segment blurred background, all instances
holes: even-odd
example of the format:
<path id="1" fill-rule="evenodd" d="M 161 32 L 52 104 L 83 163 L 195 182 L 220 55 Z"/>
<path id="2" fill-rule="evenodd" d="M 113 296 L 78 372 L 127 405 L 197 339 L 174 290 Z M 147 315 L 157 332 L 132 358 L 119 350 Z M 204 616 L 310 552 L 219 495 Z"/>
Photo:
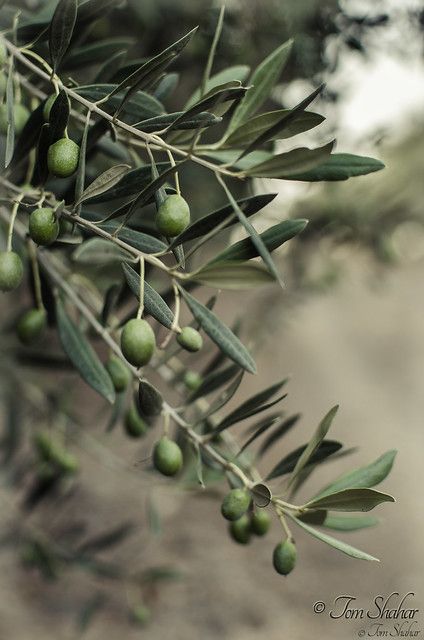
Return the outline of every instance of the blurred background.
<path id="1" fill-rule="evenodd" d="M 384 487 L 397 498 L 397 504 L 379 507 L 382 523 L 376 528 L 346 535 L 346 540 L 380 558 L 382 564 L 358 562 L 298 532 L 299 564 L 288 580 L 276 575 L 271 568 L 270 551 L 280 535 L 276 521 L 265 544 L 258 540 L 243 548 L 231 543 L 218 512 L 218 492 L 180 494 L 166 481 L 155 489 L 155 511 L 147 505 L 153 537 L 146 522 L 147 478 L 142 461 L 149 453 L 146 443 L 138 451 L 117 432 L 104 433 L 104 417 L 87 389 L 75 381 L 77 391 L 85 395 L 84 421 L 87 427 L 81 440 L 82 483 L 26 518 L 46 523 L 53 536 L 77 535 L 66 524 L 71 520 L 93 536 L 119 523 L 134 522 L 136 527 L 120 546 L 103 545 L 97 571 L 74 569 L 56 579 L 25 570 L 8 544 L 16 533 L 16 511 L 21 497 L 10 495 L 11 470 L 7 468 L 1 485 L 2 577 L 0 581 L 0 639 L 22 640 L 118 637 L 187 640 L 224 638 L 234 640 L 324 637 L 330 640 L 354 639 L 364 627 L 360 620 L 331 620 L 327 614 L 314 614 L 312 605 L 320 599 L 329 606 L 339 594 L 357 596 L 357 607 L 370 608 L 376 595 L 415 592 L 414 607 L 422 607 L 415 629 L 424 633 L 423 553 L 420 533 L 424 525 L 419 489 L 423 484 L 423 375 L 424 350 L 422 281 L 424 274 L 423 154 L 424 70 L 424 4 L 423 0 L 295 0 L 228 0 L 223 34 L 218 48 L 214 71 L 235 64 L 255 65 L 289 36 L 295 39 L 294 52 L 273 97 L 275 108 L 292 106 L 322 80 L 328 86 L 316 109 L 328 117 L 305 141 L 317 142 L 337 137 L 337 150 L 376 156 L 386 163 L 385 171 L 344 183 L 321 185 L 260 180 L 254 186 L 255 191 L 279 192 L 257 225 L 290 216 L 311 220 L 303 235 L 280 253 L 279 266 L 287 286 L 283 293 L 274 286 L 252 294 L 246 306 L 245 295 L 222 293 L 216 309 L 229 323 L 243 311 L 244 334 L 254 341 L 261 387 L 291 373 L 287 412 L 302 412 L 302 421 L 283 443 L 289 451 L 305 440 L 332 404 L 341 403 L 332 435 L 357 449 L 350 458 L 321 467 L 312 480 L 314 488 L 347 468 L 369 463 L 388 449 L 399 449 L 398 460 Z M 157 52 L 199 23 L 201 29 L 178 63 L 181 80 L 179 91 L 172 96 L 168 109 L 180 108 L 192 93 L 202 73 L 220 6 L 209 0 L 128 0 L 126 9 L 96 23 L 92 37 L 126 34 L 135 38 L 134 50 L 141 57 Z M 137 604 L 138 592 L 100 569 L 110 561 L 126 564 L 139 563 L 162 568 L 143 594 L 153 613 L 148 627 L 129 625 L 126 604 Z M 197 213 L 213 210 L 222 200 L 206 173 L 193 169 L 185 175 L 183 188 Z M 245 379 L 238 399 L 258 390 L 258 378 Z M 28 11 L 36 11 L 40 2 L 21 3 Z"/>

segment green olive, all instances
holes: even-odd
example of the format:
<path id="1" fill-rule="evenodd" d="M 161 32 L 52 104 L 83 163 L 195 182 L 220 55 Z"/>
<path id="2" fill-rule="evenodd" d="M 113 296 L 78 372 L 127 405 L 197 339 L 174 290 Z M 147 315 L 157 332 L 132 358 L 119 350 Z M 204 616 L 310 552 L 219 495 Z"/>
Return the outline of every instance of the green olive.
<path id="1" fill-rule="evenodd" d="M 258 536 L 262 536 L 266 534 L 270 527 L 271 523 L 271 519 L 269 515 L 266 511 L 262 509 L 253 513 L 251 519 L 251 529 L 254 534 Z"/>
<path id="2" fill-rule="evenodd" d="M 71 176 L 76 170 L 78 166 L 80 149 L 76 143 L 70 139 L 66 138 L 62 138 L 49 147 L 47 157 L 48 169 L 54 176 L 64 178 Z"/>
<path id="3" fill-rule="evenodd" d="M 124 423 L 125 430 L 128 436 L 135 438 L 141 437 L 145 435 L 147 431 L 148 426 L 147 424 L 140 415 L 135 405 L 133 403 L 126 413 Z"/>
<path id="4" fill-rule="evenodd" d="M 249 492 L 243 489 L 237 488 L 231 490 L 224 498 L 221 507 L 221 512 L 224 518 L 231 521 L 238 520 L 248 510 L 251 500 Z"/>
<path id="5" fill-rule="evenodd" d="M 122 352 L 126 359 L 133 365 L 137 367 L 145 366 L 149 362 L 153 355 L 155 347 L 155 336 L 153 331 L 149 324 L 144 319 L 132 319 L 126 323 L 122 331 L 121 338 L 121 346 Z"/>
<path id="6" fill-rule="evenodd" d="M 133 622 L 140 625 L 144 625 L 149 622 L 151 617 L 151 613 L 150 609 L 143 604 L 139 604 L 132 608 L 131 614 L 131 618 Z"/>
<path id="7" fill-rule="evenodd" d="M 131 374 L 128 368 L 124 363 L 117 355 L 111 354 L 105 366 L 112 380 L 114 387 L 117 392 L 121 392 L 126 389 L 131 379 Z"/>
<path id="8" fill-rule="evenodd" d="M 295 567 L 297 556 L 297 552 L 294 543 L 289 538 L 284 541 L 279 543 L 275 548 L 273 554 L 273 566 L 278 573 L 282 575 L 288 575 Z"/>
<path id="9" fill-rule="evenodd" d="M 183 381 L 186 387 L 191 391 L 195 391 L 199 388 L 202 383 L 202 377 L 199 373 L 189 370 L 184 373 Z"/>
<path id="10" fill-rule="evenodd" d="M 167 197 L 158 208 L 156 219 L 156 225 L 161 234 L 167 237 L 174 237 L 180 234 L 187 227 L 190 222 L 190 212 L 189 205 L 181 195 L 174 194 Z"/>
<path id="11" fill-rule="evenodd" d="M 24 127 L 29 117 L 29 112 L 27 108 L 22 104 L 16 103 L 14 106 L 14 126 L 15 132 L 18 136 Z M 6 136 L 8 127 L 8 110 L 6 104 L 0 104 L 0 133 Z"/>
<path id="12" fill-rule="evenodd" d="M 51 208 L 37 208 L 31 214 L 29 220 L 29 234 L 31 238 L 36 244 L 44 246 L 51 244 L 56 240 L 59 234 L 59 223 L 55 214 L 55 211 Z"/>
<path id="13" fill-rule="evenodd" d="M 153 455 L 153 462 L 156 469 L 165 476 L 174 476 L 182 469 L 183 460 L 182 451 L 178 445 L 167 437 L 163 436 L 155 445 Z"/>
<path id="14" fill-rule="evenodd" d="M 49 122 L 50 112 L 53 105 L 57 97 L 57 94 L 51 94 L 47 99 L 44 104 L 43 111 L 43 117 L 45 121 L 45 122 Z"/>
<path id="15" fill-rule="evenodd" d="M 17 327 L 17 334 L 20 341 L 24 344 L 30 344 L 37 340 L 46 328 L 47 320 L 47 315 L 45 309 L 31 309 L 23 314 L 23 315 L 18 322 Z"/>
<path id="16" fill-rule="evenodd" d="M 21 284 L 23 277 L 23 266 L 22 261 L 19 255 L 12 251 L 0 251 L 0 290 L 6 292 L 14 290 Z"/>
<path id="17" fill-rule="evenodd" d="M 188 351 L 193 352 L 197 352 L 202 348 L 203 344 L 203 339 L 200 333 L 195 329 L 189 326 L 187 326 L 182 328 L 181 333 L 178 334 L 176 339 L 180 346 Z"/>
<path id="18" fill-rule="evenodd" d="M 241 544 L 245 544 L 249 543 L 251 536 L 250 520 L 247 514 L 245 514 L 240 518 L 230 523 L 229 524 L 229 531 L 231 536 L 237 543 Z"/>

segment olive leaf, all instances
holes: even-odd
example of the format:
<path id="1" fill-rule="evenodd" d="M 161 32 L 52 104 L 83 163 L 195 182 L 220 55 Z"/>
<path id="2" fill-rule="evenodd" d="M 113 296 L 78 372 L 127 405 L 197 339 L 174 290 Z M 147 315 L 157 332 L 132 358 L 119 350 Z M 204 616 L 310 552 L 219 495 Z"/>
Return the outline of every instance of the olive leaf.
<path id="1" fill-rule="evenodd" d="M 125 250 L 108 240 L 96 237 L 97 238 L 91 238 L 79 245 L 72 255 L 72 260 L 80 264 L 93 265 L 102 265 L 120 262 L 131 259 L 131 255 Z"/>
<path id="2" fill-rule="evenodd" d="M 258 264 L 248 262 L 232 261 L 224 262 L 208 265 L 189 275 L 190 279 L 203 284 L 223 289 L 230 289 L 238 290 L 249 289 L 276 281 L 272 274 L 270 274 L 268 270 Z"/>
<path id="3" fill-rule="evenodd" d="M 289 416 L 283 420 L 278 421 L 276 427 L 273 431 L 264 441 L 260 448 L 258 452 L 258 457 L 262 457 L 270 448 L 290 431 L 298 422 L 301 417 L 300 413 Z"/>
<path id="4" fill-rule="evenodd" d="M 115 401 L 115 391 L 111 380 L 105 368 L 104 368 L 97 355 L 85 336 L 69 317 L 62 302 L 58 299 L 56 303 L 56 316 L 59 335 L 61 343 L 65 352 L 82 377 L 90 386 L 111 403 Z"/>
<path id="5" fill-rule="evenodd" d="M 35 184 L 40 185 L 44 185 L 47 180 L 49 172 L 48 168 L 47 159 L 48 150 L 50 145 L 50 139 L 49 124 L 45 123 L 41 128 L 37 146 L 36 163 L 34 179 Z"/>
<path id="6" fill-rule="evenodd" d="M 145 253 L 151 254 L 166 251 L 167 247 L 163 242 L 156 238 L 147 234 L 137 231 L 127 227 L 124 227 L 118 231 L 118 227 L 121 226 L 112 221 L 97 225 L 102 229 L 122 240 L 134 248 Z M 87 231 L 91 233 L 91 229 Z"/>
<path id="7" fill-rule="evenodd" d="M 192 296 L 184 288 L 178 287 L 183 298 L 194 317 L 205 332 L 218 347 L 232 360 L 250 373 L 256 373 L 256 365 L 252 357 L 246 348 L 229 328 L 211 311 Z"/>
<path id="8" fill-rule="evenodd" d="M 281 117 L 267 127 L 254 138 L 243 152 L 240 157 L 241 158 L 248 154 L 261 145 L 271 140 L 287 128 L 294 121 L 298 118 L 298 116 L 304 115 L 304 111 L 321 92 L 324 88 L 324 85 L 322 84 L 308 96 L 292 109 L 286 113 L 282 114 Z"/>
<path id="9" fill-rule="evenodd" d="M 237 455 L 238 456 L 249 446 L 264 433 L 277 424 L 279 424 L 281 419 L 282 415 L 281 413 L 278 413 L 267 416 L 251 427 L 248 431 L 253 431 L 252 435 L 248 439 L 243 445 L 240 449 Z"/>
<path id="10" fill-rule="evenodd" d="M 367 511 L 371 510 L 383 502 L 395 502 L 393 496 L 368 488 L 358 488 L 356 489 L 346 489 L 332 493 L 329 493 L 322 497 L 313 499 L 305 504 L 303 508 L 310 509 L 325 509 L 339 511 Z"/>
<path id="11" fill-rule="evenodd" d="M 82 202 L 106 192 L 117 184 L 128 171 L 130 165 L 123 164 L 116 165 L 106 170 L 95 179 L 83 192 L 74 205 L 74 208 L 78 207 Z"/>
<path id="12" fill-rule="evenodd" d="M 39 138 L 44 121 L 43 113 L 44 103 L 40 103 L 31 113 L 15 145 L 12 161 L 13 166 L 15 166 L 23 160 L 26 159 L 31 149 L 35 147 Z"/>
<path id="13" fill-rule="evenodd" d="M 56 8 L 50 23 L 49 38 L 49 49 L 53 67 L 53 73 L 57 71 L 58 67 L 70 44 L 77 16 L 77 0 L 59 0 Z"/>
<path id="14" fill-rule="evenodd" d="M 126 101 L 124 109 L 125 113 L 135 118 L 135 122 L 145 118 L 153 117 L 164 113 L 164 109 L 161 103 L 151 95 L 141 91 L 137 91 L 130 99 Z M 95 84 L 91 85 L 86 85 L 78 86 L 75 90 L 78 94 L 87 99 L 96 102 L 110 95 L 116 87 L 116 84 Z M 121 100 L 121 95 L 120 93 L 108 98 L 103 107 L 105 106 L 116 110 Z"/>
<path id="15" fill-rule="evenodd" d="M 103 63 L 107 58 L 123 51 L 127 51 L 134 42 L 133 38 L 114 37 L 104 39 L 99 42 L 94 42 L 83 45 L 67 53 L 63 60 L 62 67 L 66 69 L 75 69 L 87 65 L 92 65 L 98 63 Z"/>
<path id="16" fill-rule="evenodd" d="M 14 151 L 15 135 L 14 108 L 15 110 L 14 95 L 13 72 L 13 57 L 10 62 L 6 84 L 6 108 L 7 120 L 6 145 L 4 159 L 4 168 L 8 167 L 12 159 Z"/>
<path id="17" fill-rule="evenodd" d="M 139 385 L 138 396 L 138 405 L 141 413 L 148 417 L 156 416 L 161 413 L 163 404 L 163 399 L 161 394 L 155 387 L 145 380 L 141 380 Z"/>
<path id="18" fill-rule="evenodd" d="M 289 473 L 293 472 L 301 457 L 305 452 L 308 445 L 303 445 L 284 457 L 271 471 L 267 476 L 267 481 Z M 332 456 L 342 448 L 342 444 L 339 442 L 331 440 L 323 440 L 309 459 L 307 466 L 314 465 Z"/>
<path id="19" fill-rule="evenodd" d="M 86 162 L 88 138 L 90 126 L 90 111 L 86 115 L 85 123 L 80 145 L 79 159 L 75 183 L 74 201 L 78 202 L 83 194 L 85 185 L 86 169 Z M 75 204 L 74 207 L 75 213 L 79 215 L 81 211 L 81 207 Z"/>
<path id="20" fill-rule="evenodd" d="M 145 281 L 144 286 L 144 301 L 145 311 L 163 325 L 169 329 L 173 326 L 174 314 L 163 299 L 158 292 Z M 140 277 L 138 273 L 127 264 L 123 263 L 122 266 L 126 280 L 130 288 L 137 298 L 139 298 L 140 292 Z"/>
<path id="21" fill-rule="evenodd" d="M 236 82 L 243 83 L 246 79 L 250 71 L 250 67 L 246 65 L 235 65 L 223 70 L 210 77 L 206 83 L 205 90 L 205 94 L 209 93 L 218 86 L 231 82 Z M 186 110 L 201 99 L 201 93 L 200 89 L 196 89 L 185 105 Z"/>
<path id="22" fill-rule="evenodd" d="M 282 109 L 280 110 L 261 114 L 251 119 L 239 127 L 223 142 L 222 147 L 241 148 L 251 144 L 252 141 L 257 139 L 260 135 L 271 130 L 279 122 L 278 130 L 268 134 L 267 140 L 284 139 L 305 132 L 321 124 L 325 119 L 322 115 L 312 112 L 303 111 L 294 115 L 288 122 L 286 118 L 294 112 L 288 109 Z"/>
<path id="23" fill-rule="evenodd" d="M 311 462 L 313 456 L 323 441 L 339 408 L 337 404 L 328 412 L 319 424 L 315 432 L 304 451 L 299 458 L 294 469 L 289 485 L 290 487 L 292 485 L 296 478 L 306 465 Z"/>
<path id="24" fill-rule="evenodd" d="M 298 519 L 306 523 L 334 530 L 343 531 L 354 531 L 366 528 L 372 527 L 378 524 L 379 520 L 372 516 L 348 516 L 337 514 L 329 514 L 326 510 L 316 511 L 306 512 L 299 516 Z"/>
<path id="25" fill-rule="evenodd" d="M 211 404 L 208 410 L 201 416 L 204 421 L 215 413 L 221 410 L 225 405 L 229 403 L 236 393 L 242 381 L 244 374 L 244 370 L 239 370 L 235 378 L 224 390 Z"/>
<path id="26" fill-rule="evenodd" d="M 227 133 L 233 132 L 238 126 L 247 121 L 252 114 L 259 109 L 268 97 L 273 87 L 277 81 L 286 62 L 287 62 L 291 49 L 292 39 L 283 44 L 270 54 L 257 68 L 250 79 L 250 83 L 252 87 L 239 105 L 235 111 L 227 131 Z"/>
<path id="27" fill-rule="evenodd" d="M 379 560 L 371 555 L 356 548 L 342 541 L 336 539 L 329 535 L 310 526 L 298 518 L 295 517 L 288 513 L 287 515 L 301 528 L 314 537 L 344 553 L 354 558 L 359 559 L 379 562 Z"/>
<path id="28" fill-rule="evenodd" d="M 292 179 L 292 176 L 310 170 L 323 163 L 330 154 L 334 146 L 334 141 L 333 141 L 321 147 L 313 149 L 304 147 L 295 149 L 291 151 L 274 155 L 272 158 L 250 168 L 246 169 L 245 174 L 252 177 Z"/>
<path id="29" fill-rule="evenodd" d="M 362 467 L 346 473 L 326 487 L 315 496 L 314 500 L 321 498 L 331 493 L 348 488 L 372 487 L 383 481 L 391 471 L 397 451 L 391 449 L 369 465 Z"/>
<path id="30" fill-rule="evenodd" d="M 133 196 L 139 193 L 141 189 L 143 189 L 151 183 L 151 169 L 150 165 L 146 165 L 130 170 L 123 176 L 119 182 L 109 189 L 106 193 L 102 193 L 92 197 L 90 204 L 96 204 L 110 201 L 114 199 Z M 166 162 L 157 163 L 157 166 L 161 171 L 169 168 L 170 164 Z"/>
<path id="31" fill-rule="evenodd" d="M 201 113 L 186 116 L 185 112 L 176 112 L 143 120 L 132 125 L 146 133 L 158 131 L 164 128 L 169 130 L 174 129 L 180 130 L 204 128 L 219 124 L 223 119 L 207 111 L 199 112 Z"/>
<path id="32" fill-rule="evenodd" d="M 190 395 L 187 402 L 190 403 L 215 391 L 232 379 L 240 372 L 240 367 L 234 363 L 223 369 L 212 370 L 202 381 L 201 385 Z"/>
<path id="33" fill-rule="evenodd" d="M 335 181 L 346 180 L 351 177 L 359 176 L 382 170 L 385 166 L 381 161 L 368 157 L 345 153 L 332 154 L 322 163 L 316 167 L 290 176 L 290 180 L 311 182 L 322 181 Z"/>
<path id="34" fill-rule="evenodd" d="M 49 114 L 49 127 L 50 143 L 52 144 L 64 136 L 64 133 L 67 127 L 70 114 L 70 102 L 66 92 L 63 90 L 59 92 L 52 105 Z"/>
<path id="35" fill-rule="evenodd" d="M 260 234 L 261 241 L 270 253 L 278 248 L 284 243 L 302 232 L 308 223 L 304 218 L 284 221 L 273 226 L 266 231 Z M 240 260 L 245 261 L 260 255 L 251 238 L 246 238 L 232 245 L 213 258 L 208 264 Z"/>
<path id="36" fill-rule="evenodd" d="M 237 223 L 238 219 L 231 204 L 227 204 L 219 209 L 198 219 L 187 227 L 180 235 L 175 238 L 171 244 L 171 248 L 180 244 L 197 238 L 205 235 L 227 220 L 227 224 L 222 228 L 226 228 Z M 242 210 L 246 217 L 250 217 L 265 207 L 276 197 L 276 193 L 260 194 L 237 200 L 237 205 Z"/>

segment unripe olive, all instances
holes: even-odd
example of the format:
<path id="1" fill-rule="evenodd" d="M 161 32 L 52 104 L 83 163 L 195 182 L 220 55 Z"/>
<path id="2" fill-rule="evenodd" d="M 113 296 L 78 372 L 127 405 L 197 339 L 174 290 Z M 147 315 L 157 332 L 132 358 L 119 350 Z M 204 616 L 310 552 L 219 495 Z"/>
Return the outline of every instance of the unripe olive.
<path id="1" fill-rule="evenodd" d="M 144 319 L 132 319 L 127 322 L 122 330 L 121 339 L 121 346 L 122 352 L 126 359 L 134 366 L 139 367 L 146 365 L 152 357 L 155 347 L 155 336 L 153 331 L 149 324 Z"/>
<path id="2" fill-rule="evenodd" d="M 133 403 L 126 413 L 124 423 L 125 430 L 128 435 L 133 438 L 143 437 L 146 434 L 148 425 L 147 424 L 140 415 L 135 405 Z"/>
<path id="3" fill-rule="evenodd" d="M 195 329 L 189 326 L 187 326 L 182 328 L 181 333 L 178 334 L 176 339 L 180 346 L 187 350 L 191 352 L 197 352 L 202 348 L 203 344 L 203 339 L 200 333 Z"/>
<path id="4" fill-rule="evenodd" d="M 51 244 L 56 240 L 59 234 L 59 223 L 53 209 L 47 207 L 35 209 L 31 214 L 29 220 L 29 235 L 36 244 L 44 246 Z"/>
<path id="5" fill-rule="evenodd" d="M 121 392 L 125 390 L 129 383 L 131 378 L 131 374 L 128 368 L 118 356 L 111 354 L 105 366 L 110 376 L 115 389 L 117 392 Z"/>
<path id="6" fill-rule="evenodd" d="M 54 176 L 64 178 L 71 176 L 76 170 L 78 166 L 80 149 L 78 145 L 73 140 L 66 138 L 62 138 L 49 147 L 47 157 L 48 169 Z"/>
<path id="7" fill-rule="evenodd" d="M 202 377 L 199 373 L 189 370 L 184 373 L 183 381 L 186 387 L 191 391 L 195 391 L 199 388 L 202 383 Z"/>
<path id="8" fill-rule="evenodd" d="M 12 251 L 0 251 L 0 290 L 5 292 L 15 290 L 20 284 L 23 277 L 23 266 L 22 261 L 19 255 Z"/>
<path id="9" fill-rule="evenodd" d="M 251 519 L 251 529 L 254 534 L 258 536 L 262 536 L 266 534 L 270 527 L 271 523 L 271 519 L 269 515 L 265 510 L 262 509 L 253 513 Z"/>
<path id="10" fill-rule="evenodd" d="M 180 234 L 187 227 L 190 222 L 190 212 L 189 205 L 181 195 L 177 194 L 174 194 L 167 197 L 158 208 L 156 219 L 156 225 L 161 234 L 167 237 L 174 237 Z"/>
<path id="11" fill-rule="evenodd" d="M 247 514 L 244 514 L 242 517 L 234 521 L 229 524 L 229 531 L 231 536 L 237 543 L 242 544 L 246 544 L 250 541 L 251 535 L 250 520 Z"/>
<path id="12" fill-rule="evenodd" d="M 15 133 L 19 135 L 24 127 L 29 117 L 29 112 L 27 108 L 22 104 L 16 103 L 14 106 L 14 123 Z M 0 133 L 4 135 L 8 134 L 7 133 L 8 125 L 7 104 L 0 104 Z"/>
<path id="13" fill-rule="evenodd" d="M 45 122 L 49 122 L 50 112 L 53 105 L 57 97 L 57 94 L 51 94 L 47 99 L 44 105 L 43 110 L 43 117 L 45 121 Z"/>
<path id="14" fill-rule="evenodd" d="M 24 344 L 30 344 L 38 339 L 44 330 L 47 323 L 47 315 L 45 309 L 31 309 L 23 314 L 23 315 L 18 322 L 17 327 L 17 334 L 20 341 Z"/>
<path id="15" fill-rule="evenodd" d="M 143 625 L 147 624 L 150 620 L 151 616 L 151 610 L 143 604 L 138 604 L 132 609 L 131 614 L 131 618 L 136 624 Z"/>
<path id="16" fill-rule="evenodd" d="M 224 498 L 221 507 L 221 512 L 224 518 L 231 521 L 238 520 L 246 512 L 249 507 L 251 500 L 250 494 L 244 489 L 237 488 L 231 490 Z"/>
<path id="17" fill-rule="evenodd" d="M 296 563 L 297 553 L 296 547 L 292 541 L 288 539 L 279 543 L 275 548 L 273 554 L 273 566 L 278 573 L 282 575 L 288 575 L 294 568 Z"/>
<path id="18" fill-rule="evenodd" d="M 181 470 L 183 462 L 183 456 L 180 447 L 166 436 L 164 436 L 155 444 L 153 455 L 153 462 L 156 469 L 165 476 L 174 476 Z"/>

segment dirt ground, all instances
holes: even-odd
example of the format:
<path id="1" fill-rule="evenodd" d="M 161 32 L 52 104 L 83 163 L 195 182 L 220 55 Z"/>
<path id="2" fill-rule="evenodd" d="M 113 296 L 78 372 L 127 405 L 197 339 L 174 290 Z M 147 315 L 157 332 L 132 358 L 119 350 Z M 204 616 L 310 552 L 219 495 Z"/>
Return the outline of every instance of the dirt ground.
<path id="1" fill-rule="evenodd" d="M 394 471 L 383 487 L 396 496 L 397 504 L 382 505 L 378 510 L 383 523 L 377 528 L 346 535 L 344 539 L 382 559 L 380 564 L 354 560 L 299 532 L 297 536 L 299 564 L 288 580 L 276 575 L 270 566 L 271 549 L 281 535 L 276 521 L 267 540 L 256 540 L 249 547 L 238 547 L 230 542 L 218 510 L 217 498 L 205 499 L 200 493 L 179 497 L 167 482 L 159 492 L 159 503 L 164 525 L 163 536 L 152 540 L 144 524 L 117 555 L 127 562 L 174 565 L 183 571 L 183 579 L 162 585 L 154 603 L 151 625 L 141 629 L 128 625 L 124 604 L 138 596 L 114 581 L 96 581 L 74 569 L 57 582 L 47 583 L 21 570 L 15 556 L 3 550 L 0 590 L 0 640 L 70 640 L 81 637 L 91 640 L 109 639 L 236 640 L 301 640 L 319 636 L 331 640 L 350 640 L 364 633 L 379 638 L 370 620 L 331 619 L 328 613 L 336 596 L 349 595 L 357 598 L 356 608 L 372 609 L 375 596 L 414 592 L 407 604 L 424 610 L 423 592 L 424 557 L 420 532 L 424 524 L 419 489 L 423 484 L 423 376 L 424 350 L 422 278 L 423 264 L 410 265 L 387 273 L 383 282 L 371 287 L 367 267 L 361 264 L 333 292 L 307 299 L 288 314 L 284 302 L 273 301 L 273 325 L 279 338 L 265 344 L 257 360 L 263 386 L 288 373 L 292 374 L 287 403 L 289 411 L 303 410 L 303 420 L 283 444 L 289 450 L 305 440 L 318 421 L 335 402 L 341 404 L 332 435 L 350 446 L 363 445 L 352 457 L 324 467 L 317 476 L 323 483 L 347 467 L 368 463 L 390 448 L 400 449 Z M 144 523 L 144 470 L 131 464 L 143 455 L 116 433 L 108 437 L 119 449 L 120 456 L 131 461 L 129 473 L 103 467 L 93 459 L 84 469 L 91 481 L 89 490 L 74 496 L 67 515 L 95 513 L 92 532 L 125 518 Z M 95 589 L 108 593 L 110 600 L 83 636 L 76 628 L 76 614 Z M 424 611 L 419 611 L 412 630 L 424 635 Z M 257 388 L 257 381 L 251 377 L 242 389 L 246 396 Z M 384 621 L 380 631 L 396 637 L 392 621 Z M 316 601 L 325 602 L 326 612 L 317 615 L 312 608 Z M 3 508 L 0 516 L 4 524 L 10 521 L 10 512 Z M 107 441 L 101 429 L 93 428 L 93 434 Z M 281 450 L 266 461 L 270 466 Z"/>

